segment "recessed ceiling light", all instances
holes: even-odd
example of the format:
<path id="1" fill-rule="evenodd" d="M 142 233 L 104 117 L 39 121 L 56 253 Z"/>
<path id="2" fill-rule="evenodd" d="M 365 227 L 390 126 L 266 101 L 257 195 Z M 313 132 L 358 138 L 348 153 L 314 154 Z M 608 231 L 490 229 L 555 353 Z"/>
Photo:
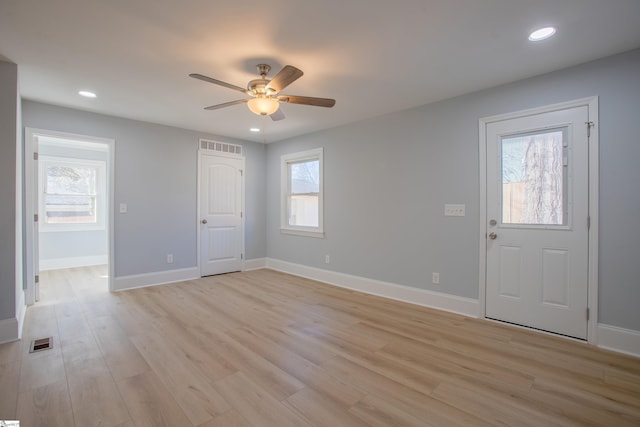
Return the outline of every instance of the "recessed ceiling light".
<path id="1" fill-rule="evenodd" d="M 250 128 L 250 131 L 253 132 L 260 132 L 260 129 L 258 128 Z"/>
<path id="2" fill-rule="evenodd" d="M 553 27 L 545 27 L 534 31 L 529 35 L 528 39 L 531 41 L 539 41 L 544 40 L 554 35 L 556 31 L 557 30 Z"/>
<path id="3" fill-rule="evenodd" d="M 82 90 L 78 92 L 78 94 L 84 97 L 91 98 L 95 98 L 98 96 L 93 92 L 88 91 Z"/>

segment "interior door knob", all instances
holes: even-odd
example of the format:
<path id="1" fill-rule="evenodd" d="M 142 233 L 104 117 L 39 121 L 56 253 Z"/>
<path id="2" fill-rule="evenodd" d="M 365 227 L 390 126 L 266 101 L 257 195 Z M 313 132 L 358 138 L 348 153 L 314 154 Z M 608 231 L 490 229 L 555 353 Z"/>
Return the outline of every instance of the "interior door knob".
<path id="1" fill-rule="evenodd" d="M 491 232 L 489 235 L 489 237 L 491 240 L 495 240 L 497 238 L 497 234 L 495 232 Z"/>
<path id="2" fill-rule="evenodd" d="M 203 224 L 207 224 L 208 220 L 207 222 L 207 219 L 202 219 L 201 222 Z"/>

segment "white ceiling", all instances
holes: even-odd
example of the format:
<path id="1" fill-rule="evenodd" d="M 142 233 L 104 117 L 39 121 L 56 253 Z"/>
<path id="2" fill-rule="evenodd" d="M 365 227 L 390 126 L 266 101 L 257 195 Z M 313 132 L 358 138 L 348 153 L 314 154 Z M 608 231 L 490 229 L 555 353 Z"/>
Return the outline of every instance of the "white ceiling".
<path id="1" fill-rule="evenodd" d="M 186 128 L 246 140 L 271 142 L 397 111 L 540 74 L 640 47 L 640 0 L 272 0 L 267 2 L 252 0 L 220 1 L 206 0 L 0 0 L 0 56 L 18 64 L 21 94 L 24 98 L 96 112 Z M 338 101 L 333 109 L 287 104 L 281 107 L 287 118 L 278 122 L 252 114 L 244 104 L 207 112 L 202 107 L 243 98 L 243 94 L 187 77 L 189 73 L 200 73 L 240 86 L 257 77 L 255 66 L 263 62 L 272 65 L 271 78 L 283 65 L 290 64 L 302 69 L 306 74 L 282 92 L 289 94 L 334 98 Z M 549 24 L 559 28 L 556 37 L 535 45 L 526 39 L 531 30 Z M 81 88 L 97 92 L 99 98 L 91 100 L 76 95 Z M 249 127 L 262 127 L 266 134 L 249 133 Z"/>

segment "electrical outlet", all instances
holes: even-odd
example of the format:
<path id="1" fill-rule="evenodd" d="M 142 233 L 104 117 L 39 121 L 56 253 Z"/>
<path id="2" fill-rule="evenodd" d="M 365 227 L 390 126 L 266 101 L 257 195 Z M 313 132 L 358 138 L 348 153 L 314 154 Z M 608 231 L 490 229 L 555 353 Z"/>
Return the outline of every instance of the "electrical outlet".
<path id="1" fill-rule="evenodd" d="M 327 255 L 325 255 L 325 263 L 328 264 L 330 263 L 330 257 L 327 253 Z"/>
<path id="2" fill-rule="evenodd" d="M 438 272 L 433 272 L 432 275 L 432 283 L 435 284 L 439 284 L 440 282 L 440 276 Z"/>
<path id="3" fill-rule="evenodd" d="M 465 205 L 463 204 L 445 204 L 444 211 L 444 215 L 447 216 L 457 216 L 464 217 L 465 215 Z"/>
<path id="4" fill-rule="evenodd" d="M 173 254 L 167 254 L 166 259 L 166 263 L 171 264 L 172 264 L 174 260 L 173 259 Z"/>
<path id="5" fill-rule="evenodd" d="M 120 213 L 127 213 L 128 209 L 127 204 L 125 203 L 120 203 L 119 210 Z"/>

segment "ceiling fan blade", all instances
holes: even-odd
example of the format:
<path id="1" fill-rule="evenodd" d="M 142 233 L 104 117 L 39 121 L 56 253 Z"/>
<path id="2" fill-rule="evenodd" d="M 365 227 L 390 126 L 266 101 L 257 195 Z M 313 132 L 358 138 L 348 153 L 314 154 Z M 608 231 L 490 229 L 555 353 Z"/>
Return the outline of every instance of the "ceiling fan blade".
<path id="1" fill-rule="evenodd" d="M 285 119 L 285 116 L 280 107 L 276 112 L 270 115 L 270 116 L 273 121 L 279 121 Z"/>
<path id="2" fill-rule="evenodd" d="M 238 86 L 233 85 L 210 77 L 195 73 L 191 73 L 193 74 L 189 74 L 190 77 L 218 85 L 234 90 L 247 94 L 247 90 Z"/>
<path id="3" fill-rule="evenodd" d="M 277 73 L 267 86 L 267 89 L 273 89 L 277 93 L 281 91 L 303 75 L 303 72 L 297 68 L 290 65 L 286 65 L 281 71 Z"/>
<path id="4" fill-rule="evenodd" d="M 240 100 L 232 101 L 203 108 L 206 110 L 214 110 L 231 106 L 248 102 L 248 99 L 242 99 Z"/>
<path id="5" fill-rule="evenodd" d="M 318 106 L 330 108 L 334 106 L 336 101 L 334 99 L 322 98 L 288 95 L 282 95 L 277 97 L 280 102 Z"/>

